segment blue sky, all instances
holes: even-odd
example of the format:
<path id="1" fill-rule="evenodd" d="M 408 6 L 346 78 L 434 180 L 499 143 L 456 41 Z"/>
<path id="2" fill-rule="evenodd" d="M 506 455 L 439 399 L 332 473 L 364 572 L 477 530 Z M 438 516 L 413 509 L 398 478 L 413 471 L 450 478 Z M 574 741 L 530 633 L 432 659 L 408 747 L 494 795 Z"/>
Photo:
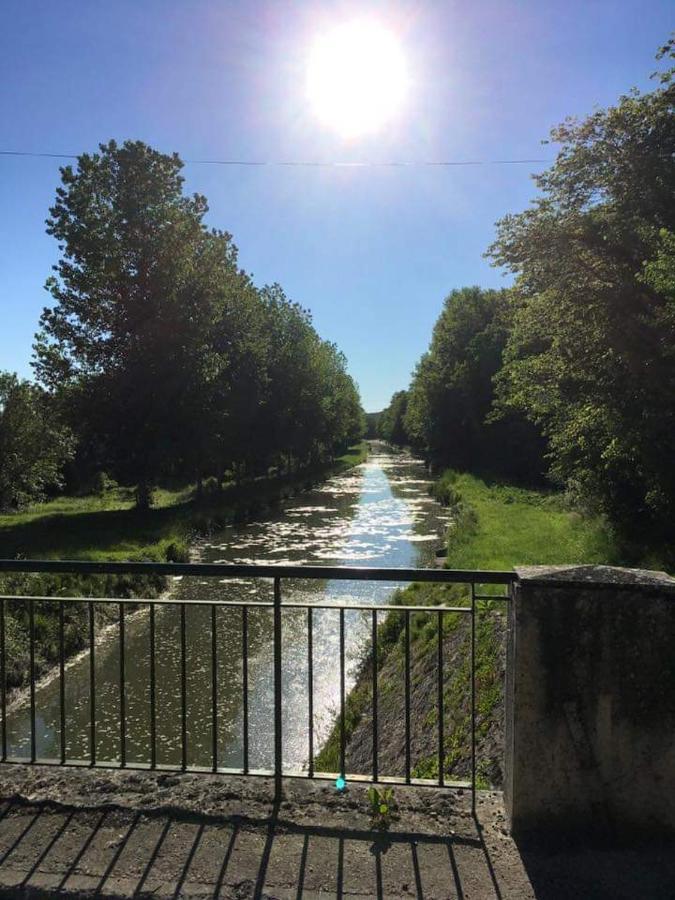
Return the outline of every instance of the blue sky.
<path id="1" fill-rule="evenodd" d="M 592 0 L 472 2 L 222 2 L 155 0 L 3 1 L 0 35 L 0 149 L 82 153 L 109 139 L 139 139 L 188 159 L 403 161 L 551 157 L 552 148 L 539 145 L 551 126 L 567 115 L 581 115 L 612 102 L 631 86 L 648 87 L 656 51 L 673 26 L 672 3 Z M 393 391 L 407 386 L 412 368 L 427 345 L 445 294 L 462 285 L 500 286 L 505 278 L 482 257 L 500 215 L 524 208 L 535 192 L 529 175 L 536 165 L 438 169 L 233 168 L 185 165 L 186 189 L 204 193 L 210 202 L 209 223 L 233 233 L 242 264 L 258 284 L 279 281 L 291 298 L 312 310 L 317 330 L 344 350 L 368 411 L 382 408 Z M 379 134 L 346 141 L 316 121 L 306 101 L 304 78 L 306 54 L 315 34 L 365 11 L 399 35 L 412 81 L 406 106 Z M 44 233 L 44 220 L 58 183 L 58 160 L 0 157 L 0 368 L 30 375 L 31 342 L 41 309 L 50 300 L 42 287 L 58 254 L 55 242 Z"/>

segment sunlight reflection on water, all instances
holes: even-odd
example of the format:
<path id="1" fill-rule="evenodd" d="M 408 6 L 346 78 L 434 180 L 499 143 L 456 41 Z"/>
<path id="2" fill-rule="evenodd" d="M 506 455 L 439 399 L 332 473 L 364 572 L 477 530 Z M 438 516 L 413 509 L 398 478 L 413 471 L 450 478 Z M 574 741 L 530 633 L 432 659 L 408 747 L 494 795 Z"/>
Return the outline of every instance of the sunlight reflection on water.
<path id="1" fill-rule="evenodd" d="M 228 527 L 196 545 L 201 561 L 248 564 L 371 565 L 381 567 L 414 567 L 429 564 L 446 528 L 449 514 L 428 496 L 429 481 L 421 460 L 376 443 L 367 462 L 288 502 L 263 521 Z M 303 610 L 286 609 L 282 623 L 284 765 L 298 770 L 308 763 L 307 613 Z M 242 611 L 236 607 L 217 611 L 218 745 L 219 765 L 242 766 Z M 187 651 L 188 765 L 211 765 L 211 660 L 210 609 L 195 605 L 187 611 Z M 248 610 L 250 767 L 271 767 L 273 739 L 273 694 L 272 619 L 269 609 Z M 180 669 L 178 609 L 166 607 L 157 614 L 157 751 L 160 764 L 180 761 Z M 127 760 L 145 762 L 149 759 L 149 678 L 147 614 L 128 622 L 126 641 Z M 318 609 L 313 612 L 315 750 L 328 733 L 339 699 L 339 611 Z M 97 758 L 112 761 L 119 757 L 119 653 L 116 639 L 103 641 L 96 654 L 97 710 Z M 397 586 L 394 582 L 283 581 L 284 602 L 386 604 Z M 178 601 L 239 600 L 273 600 L 270 580 L 233 578 L 174 578 L 172 597 Z M 85 758 L 89 755 L 88 658 L 84 657 L 66 671 L 67 737 L 68 757 Z M 39 757 L 57 758 L 59 750 L 59 679 L 37 691 Z M 371 623 L 369 612 L 345 612 L 347 689 L 368 645 Z M 29 743 L 29 713 L 24 706 L 9 717 L 10 755 L 26 755 Z"/>

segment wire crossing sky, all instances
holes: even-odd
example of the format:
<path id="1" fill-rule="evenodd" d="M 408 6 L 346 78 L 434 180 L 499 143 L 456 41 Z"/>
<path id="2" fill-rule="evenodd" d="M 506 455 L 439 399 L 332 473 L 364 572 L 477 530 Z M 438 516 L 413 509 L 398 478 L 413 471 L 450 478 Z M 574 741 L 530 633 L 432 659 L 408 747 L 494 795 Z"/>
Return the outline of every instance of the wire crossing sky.
<path id="1" fill-rule="evenodd" d="M 531 159 L 507 160 L 494 159 L 490 160 L 424 161 L 354 161 L 350 162 L 332 161 L 288 160 L 240 160 L 218 159 L 184 159 L 184 163 L 191 165 L 255 166 L 322 167 L 371 168 L 386 167 L 443 167 L 466 166 L 495 165 L 512 165 L 550 163 L 552 159 Z M 78 154 L 0 150 L 0 156 L 70 159 L 78 159 Z"/>
<path id="2" fill-rule="evenodd" d="M 77 0 L 5 0 L 0 38 L 0 78 L 7 89 L 0 93 L 0 225 L 0 368 L 30 375 L 31 344 L 42 307 L 50 300 L 43 286 L 59 256 L 56 242 L 46 235 L 44 222 L 58 186 L 60 165 L 108 140 L 139 139 L 185 160 L 185 189 L 208 197 L 207 224 L 231 232 L 239 249 L 239 261 L 259 285 L 278 281 L 291 298 L 312 311 L 317 331 L 344 350 L 368 411 L 384 407 L 392 392 L 406 386 L 448 292 L 464 285 L 501 286 L 509 282 L 483 258 L 499 217 L 525 208 L 536 192 L 531 177 L 555 157 L 555 146 L 541 147 L 551 127 L 569 115 L 584 116 L 635 86 L 648 90 L 656 52 L 673 28 L 670 0 L 572 0 L 568 3 L 482 0 L 470 5 L 440 0 L 291 3 L 287 0 L 233 2 L 153 0 L 92 4 Z"/>

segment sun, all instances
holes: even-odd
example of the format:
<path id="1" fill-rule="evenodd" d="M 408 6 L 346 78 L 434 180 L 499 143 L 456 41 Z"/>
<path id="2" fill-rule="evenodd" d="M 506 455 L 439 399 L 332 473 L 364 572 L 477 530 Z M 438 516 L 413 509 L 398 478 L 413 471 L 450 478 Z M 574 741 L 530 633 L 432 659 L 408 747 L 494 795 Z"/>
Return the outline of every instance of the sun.
<path id="1" fill-rule="evenodd" d="M 346 138 L 352 138 L 379 131 L 400 109 L 407 93 L 408 79 L 406 63 L 401 46 L 393 33 L 376 22 L 357 20 L 339 25 L 316 38 L 310 50 L 307 69 L 307 95 L 314 112 L 322 123 Z"/>

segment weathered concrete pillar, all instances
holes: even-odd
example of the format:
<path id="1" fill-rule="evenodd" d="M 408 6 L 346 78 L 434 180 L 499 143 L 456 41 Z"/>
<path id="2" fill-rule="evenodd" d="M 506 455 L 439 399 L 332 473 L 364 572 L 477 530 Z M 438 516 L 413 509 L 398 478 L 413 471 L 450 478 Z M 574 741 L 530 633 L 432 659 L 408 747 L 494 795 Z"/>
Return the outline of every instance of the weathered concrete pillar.
<path id="1" fill-rule="evenodd" d="M 621 833 L 675 832 L 675 580 L 664 573 L 596 566 L 519 568 L 509 615 L 506 703 L 505 803 L 514 835 L 588 832 Z"/>

